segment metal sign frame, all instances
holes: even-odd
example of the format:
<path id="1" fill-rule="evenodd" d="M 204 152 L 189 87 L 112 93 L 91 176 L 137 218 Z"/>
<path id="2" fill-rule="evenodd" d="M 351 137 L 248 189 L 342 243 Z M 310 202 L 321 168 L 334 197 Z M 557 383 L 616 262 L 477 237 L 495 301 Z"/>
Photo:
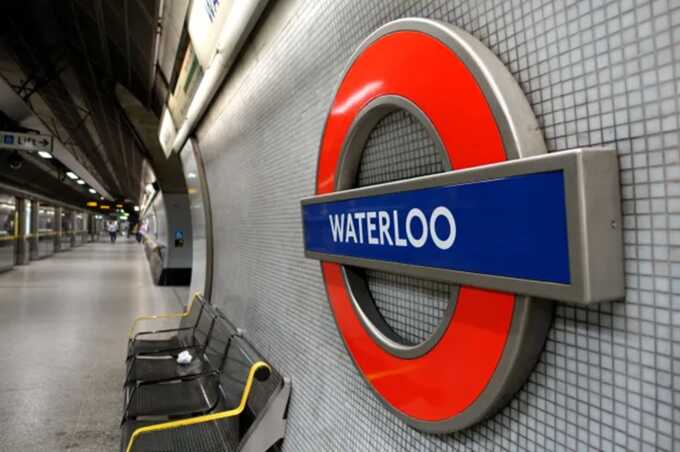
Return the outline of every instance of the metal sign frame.
<path id="1" fill-rule="evenodd" d="M 302 199 L 301 204 L 304 216 L 305 206 L 336 201 L 366 198 L 372 196 L 503 178 L 513 176 L 563 170 L 565 187 L 569 257 L 571 284 L 564 284 L 474 273 L 317 252 L 305 250 L 305 257 L 319 260 L 403 274 L 450 283 L 461 284 L 583 304 L 588 304 L 623 298 L 624 292 L 622 243 L 620 229 L 621 218 L 617 156 L 614 150 L 587 148 L 533 157 L 362 188 L 348 190 Z"/>

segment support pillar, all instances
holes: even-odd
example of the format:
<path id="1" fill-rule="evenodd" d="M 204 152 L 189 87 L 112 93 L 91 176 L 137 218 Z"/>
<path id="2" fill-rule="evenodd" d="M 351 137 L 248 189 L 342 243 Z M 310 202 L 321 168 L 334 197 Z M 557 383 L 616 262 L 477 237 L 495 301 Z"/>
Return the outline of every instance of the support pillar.
<path id="1" fill-rule="evenodd" d="M 29 227 L 30 225 L 29 244 L 29 254 L 30 260 L 35 260 L 39 259 L 39 247 L 38 224 L 39 208 L 40 206 L 38 200 L 30 200 L 30 220 Z"/>
<path id="2" fill-rule="evenodd" d="M 17 234 L 16 243 L 17 247 L 16 256 L 16 265 L 27 265 L 30 261 L 30 236 L 31 210 L 31 201 L 25 198 L 17 198 L 16 213 L 17 211 Z"/>
<path id="3" fill-rule="evenodd" d="M 75 248 L 77 244 L 76 241 L 76 215 L 75 211 L 67 210 L 66 213 L 66 219 L 69 226 L 67 233 L 69 234 L 66 239 L 70 241 L 70 247 L 71 249 Z"/>
<path id="4" fill-rule="evenodd" d="M 62 245 L 61 247 L 63 230 L 62 223 L 62 218 L 63 208 L 59 207 L 55 207 L 55 222 L 54 220 L 55 227 L 55 236 L 54 242 L 55 252 L 62 251 Z"/>

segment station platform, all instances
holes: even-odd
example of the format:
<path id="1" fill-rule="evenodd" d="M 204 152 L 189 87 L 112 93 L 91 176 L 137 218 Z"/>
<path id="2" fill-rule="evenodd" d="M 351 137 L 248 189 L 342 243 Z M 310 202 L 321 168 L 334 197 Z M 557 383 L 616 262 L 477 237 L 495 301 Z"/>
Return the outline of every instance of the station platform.
<path id="1" fill-rule="evenodd" d="M 151 312 L 175 311 L 187 301 L 189 288 L 185 287 L 161 287 L 153 285 L 142 246 L 131 240 L 120 239 L 117 243 L 91 243 L 45 260 L 35 261 L 0 275 L 0 407 L 0 439 L 0 450 L 15 451 L 110 451 L 118 448 L 121 416 L 121 388 L 125 365 L 127 331 L 133 318 L 141 314 Z"/>

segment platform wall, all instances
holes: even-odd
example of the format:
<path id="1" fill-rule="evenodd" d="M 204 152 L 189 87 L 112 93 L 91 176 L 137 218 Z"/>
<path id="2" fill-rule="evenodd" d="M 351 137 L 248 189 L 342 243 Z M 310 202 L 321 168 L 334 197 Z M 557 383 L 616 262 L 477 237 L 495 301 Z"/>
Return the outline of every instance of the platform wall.
<path id="1" fill-rule="evenodd" d="M 210 190 L 215 248 L 213 298 L 282 373 L 292 376 L 294 385 L 285 450 L 290 452 L 502 449 L 507 450 L 680 450 L 680 74 L 680 4 L 676 1 L 475 1 L 300 0 L 273 2 L 197 133 Z M 386 411 L 357 373 L 339 337 L 322 284 L 319 262 L 304 259 L 299 200 L 313 194 L 319 142 L 328 109 L 341 73 L 356 46 L 375 29 L 393 19 L 412 16 L 429 17 L 457 25 L 477 37 L 506 64 L 526 94 L 539 121 L 550 152 L 591 145 L 615 146 L 620 156 L 625 236 L 626 300 L 587 308 L 559 304 L 544 352 L 526 385 L 502 412 L 485 423 L 456 434 L 441 436 L 420 434 Z"/>

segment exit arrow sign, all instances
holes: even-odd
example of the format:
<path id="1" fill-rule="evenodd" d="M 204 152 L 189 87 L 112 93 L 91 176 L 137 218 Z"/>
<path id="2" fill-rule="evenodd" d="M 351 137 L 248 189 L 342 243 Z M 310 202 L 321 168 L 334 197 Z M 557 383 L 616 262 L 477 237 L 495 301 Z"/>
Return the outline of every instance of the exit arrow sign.
<path id="1" fill-rule="evenodd" d="M 53 145 L 53 139 L 51 136 L 35 134 L 30 134 L 11 132 L 0 131 L 0 149 L 8 149 L 32 152 L 43 152 L 52 153 Z"/>

